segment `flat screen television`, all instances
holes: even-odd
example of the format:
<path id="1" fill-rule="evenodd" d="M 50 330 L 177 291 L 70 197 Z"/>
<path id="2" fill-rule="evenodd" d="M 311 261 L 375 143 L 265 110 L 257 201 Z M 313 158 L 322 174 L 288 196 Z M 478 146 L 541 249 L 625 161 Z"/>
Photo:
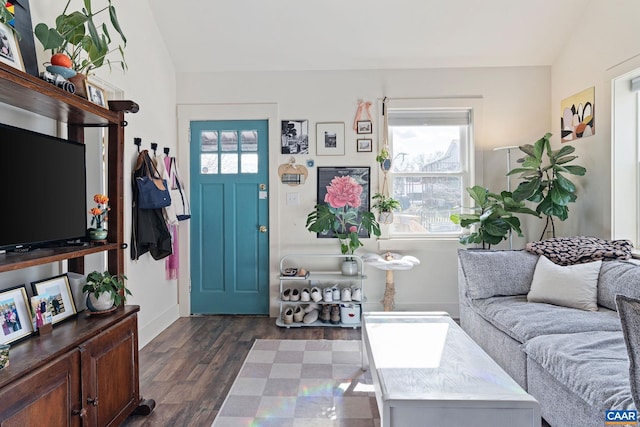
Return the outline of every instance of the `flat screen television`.
<path id="1" fill-rule="evenodd" d="M 9 250 L 23 248 L 35 248 L 49 245 L 84 240 L 87 229 L 87 216 L 85 150 L 84 144 L 63 139 L 3 124 L 0 124 L 0 249 Z"/>

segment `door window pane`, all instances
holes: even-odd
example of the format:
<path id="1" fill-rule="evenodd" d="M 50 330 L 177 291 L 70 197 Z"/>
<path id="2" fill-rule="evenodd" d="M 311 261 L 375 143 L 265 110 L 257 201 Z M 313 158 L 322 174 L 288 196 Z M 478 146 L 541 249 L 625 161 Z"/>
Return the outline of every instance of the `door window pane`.
<path id="1" fill-rule="evenodd" d="M 210 154 L 202 153 L 200 156 L 200 161 L 201 163 L 200 168 L 201 174 L 218 174 L 218 153 Z"/>
<path id="2" fill-rule="evenodd" d="M 220 173 L 225 174 L 238 174 L 238 153 L 226 153 L 221 155 L 221 168 Z M 222 142 L 223 151 L 224 149 L 224 142 Z"/>
<path id="3" fill-rule="evenodd" d="M 241 131 L 241 150 L 244 152 L 250 151 L 253 152 L 257 151 L 258 147 L 258 132 L 254 130 L 255 131 Z"/>
<path id="4" fill-rule="evenodd" d="M 241 173 L 258 173 L 258 154 L 253 153 L 241 154 Z"/>
<path id="5" fill-rule="evenodd" d="M 236 131 L 222 131 L 220 133 L 221 151 L 226 152 L 238 152 L 238 135 Z"/>
<path id="6" fill-rule="evenodd" d="M 218 135 L 217 131 L 202 131 L 201 134 L 201 151 L 206 152 L 218 152 Z"/>

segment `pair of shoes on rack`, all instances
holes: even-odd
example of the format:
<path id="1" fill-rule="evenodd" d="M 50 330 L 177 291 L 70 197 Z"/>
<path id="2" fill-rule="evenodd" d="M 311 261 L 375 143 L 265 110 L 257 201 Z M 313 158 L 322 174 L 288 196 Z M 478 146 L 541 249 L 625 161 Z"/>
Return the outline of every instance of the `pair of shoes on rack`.
<path id="1" fill-rule="evenodd" d="M 308 315 L 314 311 L 316 312 L 316 319 L 318 308 L 313 308 L 307 311 L 307 308 L 304 308 L 300 305 L 296 305 L 298 306 L 286 307 L 283 313 L 283 320 L 284 324 L 291 324 L 295 322 L 298 323 L 302 322 L 309 323 L 304 320 Z"/>
<path id="2" fill-rule="evenodd" d="M 290 301 L 295 302 L 300 300 L 301 298 L 301 291 L 295 288 L 291 289 L 287 288 L 287 289 L 283 290 L 281 298 L 284 301 Z"/>

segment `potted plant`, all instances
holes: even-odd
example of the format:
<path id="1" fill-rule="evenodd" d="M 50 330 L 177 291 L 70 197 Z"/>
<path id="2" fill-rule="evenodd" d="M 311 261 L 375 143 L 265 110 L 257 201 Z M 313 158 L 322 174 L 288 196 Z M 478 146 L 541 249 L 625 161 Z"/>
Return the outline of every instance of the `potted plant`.
<path id="1" fill-rule="evenodd" d="M 454 214 L 450 216 L 451 221 L 468 229 L 476 225 L 475 232 L 460 237 L 460 244 L 482 244 L 483 249 L 490 248 L 492 244 L 497 244 L 507 239 L 509 232 L 513 230 L 521 237 L 520 221 L 513 213 L 524 213 L 539 216 L 536 212 L 524 206 L 524 202 L 516 202 L 509 191 L 504 191 L 499 194 L 492 193 L 486 188 L 480 186 L 476 186 L 466 189 L 476 204 L 472 214 Z"/>
<path id="2" fill-rule="evenodd" d="M 55 70 L 60 71 L 65 68 L 74 70 L 80 77 L 62 74 L 64 78 L 75 79 L 77 93 L 84 97 L 84 79 L 88 73 L 107 64 L 111 68 L 112 63 L 119 63 L 124 71 L 127 67 L 124 56 L 124 49 L 127 41 L 118 21 L 116 10 L 112 4 L 112 0 L 106 0 L 107 5 L 97 10 L 93 9 L 92 0 L 84 0 L 84 7 L 79 11 L 68 11 L 71 0 L 68 1 L 62 13 L 56 18 L 55 27 L 50 27 L 44 23 L 37 24 L 34 29 L 36 37 L 46 50 L 52 50 L 52 65 L 62 67 Z M 119 35 L 122 42 L 115 47 L 111 46 L 112 40 L 110 31 L 106 21 L 100 25 L 96 25 L 94 18 L 108 11 L 110 26 Z M 113 62 L 107 57 L 119 51 L 119 60 Z"/>
<path id="3" fill-rule="evenodd" d="M 325 200 L 326 204 L 317 204 L 312 212 L 307 215 L 306 227 L 309 231 L 317 233 L 327 233 L 332 232 L 339 240 L 342 255 L 353 255 L 357 249 L 364 245 L 359 239 L 358 233 L 364 229 L 370 234 L 381 236 L 380 228 L 372 212 L 359 212 L 357 208 L 361 205 L 360 196 L 363 188 L 355 179 L 347 175 L 339 177 L 334 177 L 327 189 Z M 357 262 L 348 256 L 343 263 L 342 270 L 344 275 L 357 275 Z"/>
<path id="4" fill-rule="evenodd" d="M 124 274 L 112 275 L 107 271 L 101 273 L 97 271 L 93 271 L 87 277 L 86 283 L 82 289 L 83 293 L 88 293 L 87 298 L 87 306 L 90 311 L 104 311 L 118 306 L 126 301 L 126 295 L 131 295 L 131 293 L 126 287 L 124 282 L 127 278 Z"/>
<path id="5" fill-rule="evenodd" d="M 94 200 L 97 205 L 88 212 L 92 214 L 91 225 L 96 227 L 89 229 L 89 235 L 92 240 L 102 240 L 106 239 L 108 232 L 104 227 L 104 223 L 108 220 L 107 215 L 110 208 L 108 205 L 109 200 L 108 196 L 101 194 L 94 194 Z"/>
<path id="6" fill-rule="evenodd" d="M 564 145 L 558 150 L 552 150 L 549 139 L 553 134 L 547 133 L 533 144 L 527 144 L 519 147 L 527 156 L 517 161 L 523 165 L 509 171 L 508 175 L 519 174 L 522 181 L 513 193 L 513 199 L 517 202 L 527 200 L 537 203 L 535 209 L 538 214 L 546 215 L 546 223 L 540 238 L 542 240 L 550 224 L 551 225 L 552 235 L 556 237 L 555 231 L 554 216 L 563 221 L 568 218 L 568 204 L 575 201 L 577 197 L 575 185 L 564 175 L 575 175 L 582 176 L 587 172 L 583 166 L 567 165 L 578 157 L 571 154 L 576 150 L 572 145 Z M 546 153 L 546 163 L 544 157 Z"/>
<path id="7" fill-rule="evenodd" d="M 380 193 L 376 193 L 372 198 L 375 202 L 372 208 L 376 209 L 379 215 L 378 220 L 381 223 L 386 224 L 390 224 L 394 222 L 393 214 L 393 210 L 401 208 L 401 206 L 399 201 L 389 196 Z"/>

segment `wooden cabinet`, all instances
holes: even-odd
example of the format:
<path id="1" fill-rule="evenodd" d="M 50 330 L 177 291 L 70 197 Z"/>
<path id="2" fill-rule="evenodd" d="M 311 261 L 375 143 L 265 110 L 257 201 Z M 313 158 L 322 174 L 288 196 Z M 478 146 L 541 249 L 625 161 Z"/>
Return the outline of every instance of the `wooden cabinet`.
<path id="1" fill-rule="evenodd" d="M 142 402 L 139 396 L 137 325 L 138 306 L 126 306 L 107 316 L 90 316 L 82 312 L 75 318 L 56 325 L 50 334 L 32 337 L 10 347 L 10 365 L 0 371 L 0 427 L 13 426 L 118 426 L 132 411 L 148 415 L 156 404 L 151 400 Z M 69 271 L 84 273 L 84 255 L 107 251 L 108 257 L 108 270 L 114 274 L 124 274 L 124 253 L 126 246 L 124 238 L 124 130 L 126 123 L 123 109 L 136 103 L 124 101 L 118 103 L 120 108 L 107 109 L 0 62 L 0 102 L 67 124 L 69 139 L 84 143 L 84 129 L 88 127 L 104 127 L 107 131 L 107 179 L 110 210 L 107 243 L 99 246 L 40 249 L 25 253 L 12 253 L 0 254 L 0 273 L 68 259 Z"/>
<path id="2" fill-rule="evenodd" d="M 119 426 L 139 405 L 137 318 L 138 306 L 125 306 L 109 316 L 99 317 L 81 313 L 76 318 L 56 325 L 52 333 L 42 336 L 37 336 L 12 346 L 10 354 L 10 365 L 0 371 L 0 427 L 13 426 Z"/>

